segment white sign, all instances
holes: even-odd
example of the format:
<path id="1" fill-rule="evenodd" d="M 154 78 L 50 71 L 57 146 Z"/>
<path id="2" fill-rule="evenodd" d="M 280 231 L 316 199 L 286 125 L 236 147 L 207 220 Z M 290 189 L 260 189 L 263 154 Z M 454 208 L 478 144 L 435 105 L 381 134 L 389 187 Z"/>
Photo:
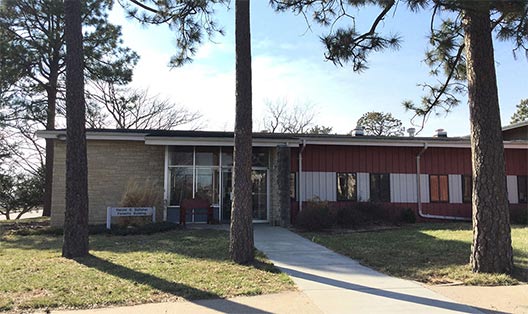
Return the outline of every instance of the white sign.
<path id="1" fill-rule="evenodd" d="M 155 215 L 155 211 L 156 211 L 155 207 L 107 207 L 107 219 L 106 228 L 109 229 L 111 228 L 111 218 L 114 217 L 147 216 L 152 216 L 152 222 L 154 223 L 156 222 Z"/>

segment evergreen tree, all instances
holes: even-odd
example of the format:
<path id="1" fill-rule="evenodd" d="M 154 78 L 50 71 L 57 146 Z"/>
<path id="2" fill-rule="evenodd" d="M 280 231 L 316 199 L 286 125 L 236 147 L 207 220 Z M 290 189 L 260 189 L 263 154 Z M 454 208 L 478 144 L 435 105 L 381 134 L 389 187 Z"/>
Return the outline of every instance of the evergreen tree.
<path id="1" fill-rule="evenodd" d="M 83 71 L 84 62 L 83 55 L 83 43 L 81 11 L 81 0 L 64 0 L 65 22 L 64 34 L 66 46 L 66 108 L 67 130 L 66 153 L 66 202 L 64 228 L 64 241 L 62 249 L 62 256 L 68 258 L 74 258 L 88 255 L 89 249 L 88 224 L 88 189 L 85 119 L 84 78 Z"/>
<path id="2" fill-rule="evenodd" d="M 251 56 L 250 15 L 250 0 L 235 0 L 235 34 L 236 56 L 236 108 L 234 160 L 233 183 L 233 196 L 230 232 L 230 252 L 232 260 L 238 263 L 244 264 L 254 261 L 254 245 L 252 215 L 252 183 L 251 179 L 252 163 L 252 79 Z"/>
<path id="3" fill-rule="evenodd" d="M 493 33 L 501 40 L 512 40 L 515 44 L 513 52 L 528 52 L 528 0 L 487 0 L 477 1 L 455 0 L 406 0 L 402 1 L 386 0 L 337 0 L 333 1 L 319 0 L 271 0 L 277 11 L 293 10 L 306 16 L 312 14 L 316 22 L 332 26 L 330 33 L 322 38 L 326 50 L 325 57 L 339 66 L 350 62 L 355 71 L 366 70 L 369 53 L 391 48 L 399 48 L 400 38 L 396 35 L 383 35 L 380 30 L 383 21 L 398 4 L 405 5 L 413 12 L 429 10 L 431 16 L 430 39 L 431 49 L 427 52 L 425 61 L 431 66 L 431 74 L 445 77 L 439 85 L 423 84 L 428 93 L 419 105 L 407 102 L 405 107 L 415 111 L 417 115 L 425 118 L 432 112 L 440 108 L 448 110 L 459 103 L 457 95 L 467 91 L 469 100 L 473 173 L 473 241 L 471 257 L 472 269 L 476 272 L 512 273 L 513 264 L 503 148 L 492 38 Z M 367 5 L 379 6 L 380 11 L 367 31 L 361 32 L 357 29 L 354 17 L 349 11 Z M 350 26 L 344 26 L 346 18 L 351 20 Z"/>
<path id="4" fill-rule="evenodd" d="M 402 126 L 402 122 L 398 119 L 393 117 L 391 113 L 373 112 L 367 112 L 358 120 L 356 125 L 363 127 L 366 135 L 383 136 L 403 136 L 405 128 Z"/>
<path id="5" fill-rule="evenodd" d="M 254 257 L 253 247 L 254 243 L 253 235 L 251 185 L 252 141 L 252 97 L 251 74 L 251 52 L 249 14 L 249 0 L 235 0 L 236 78 L 236 106 L 235 133 L 234 165 L 233 180 L 234 184 L 230 234 L 230 251 L 231 257 L 235 262 L 243 264 L 252 262 Z M 192 60 L 198 45 L 202 42 L 204 34 L 210 36 L 223 32 L 212 18 L 215 4 L 227 5 L 229 1 L 223 0 L 197 1 L 193 0 L 169 0 L 161 3 L 153 0 L 144 1 L 130 0 L 131 3 L 122 3 L 130 15 L 143 23 L 154 24 L 161 24 L 166 23 L 173 29 L 177 30 L 177 44 L 178 52 L 171 60 L 171 66 L 180 66 Z"/>
<path id="6" fill-rule="evenodd" d="M 62 1 L 50 0 L 4 0 L 0 5 L 0 83 L 0 101 L 7 107 L 12 118 L 36 121 L 49 131 L 54 129 L 59 100 L 64 99 L 65 44 L 64 27 L 64 5 Z M 108 23 L 108 12 L 112 6 L 112 0 L 82 0 L 81 17 L 84 28 L 85 72 L 88 79 L 124 83 L 131 80 L 133 67 L 136 63 L 138 56 L 128 48 L 122 46 L 120 41 L 121 31 L 119 26 Z M 51 193 L 53 166 L 53 146 L 51 140 L 46 140 L 46 180 L 44 214 L 49 216 L 51 204 Z"/>
<path id="7" fill-rule="evenodd" d="M 510 122 L 511 124 L 516 123 L 528 121 L 528 99 L 522 99 L 519 104 L 516 106 L 517 108 L 516 112 L 512 115 Z"/>
<path id="8" fill-rule="evenodd" d="M 307 134 L 329 134 L 332 132 L 333 128 L 333 127 L 326 126 L 322 125 L 315 125 L 315 126 L 308 130 Z"/>

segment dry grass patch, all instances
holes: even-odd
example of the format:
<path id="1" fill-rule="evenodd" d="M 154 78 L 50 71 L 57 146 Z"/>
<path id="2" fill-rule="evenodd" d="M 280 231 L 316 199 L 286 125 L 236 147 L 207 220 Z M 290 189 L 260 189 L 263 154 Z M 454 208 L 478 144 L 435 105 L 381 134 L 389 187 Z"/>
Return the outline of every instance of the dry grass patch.
<path id="1" fill-rule="evenodd" d="M 471 271 L 469 260 L 472 238 L 471 223 L 446 223 L 444 224 L 421 224 L 390 230 L 372 232 L 350 233 L 306 233 L 302 235 L 335 251 L 358 260 L 363 264 L 376 269 L 387 274 L 431 284 L 450 283 L 462 283 L 466 285 L 507 285 L 516 284 L 520 281 L 528 281 L 528 226 L 512 226 L 512 240 L 514 251 L 514 261 L 516 268 L 513 276 L 501 274 L 476 274 Z"/>
<path id="2" fill-rule="evenodd" d="M 25 236 L 6 234 L 0 238 L 0 311 L 23 311 L 27 309 L 60 308 L 88 308 L 112 305 L 134 304 L 182 299 L 222 298 L 240 295 L 251 295 L 271 293 L 294 289 L 291 281 L 260 254 L 254 264 L 243 266 L 230 262 L 228 254 L 228 235 L 225 231 L 202 230 L 175 230 L 169 232 L 147 235 L 122 236 L 96 235 L 90 238 L 91 256 L 74 260 L 67 260 L 60 256 L 62 241 L 61 236 L 43 235 Z"/>

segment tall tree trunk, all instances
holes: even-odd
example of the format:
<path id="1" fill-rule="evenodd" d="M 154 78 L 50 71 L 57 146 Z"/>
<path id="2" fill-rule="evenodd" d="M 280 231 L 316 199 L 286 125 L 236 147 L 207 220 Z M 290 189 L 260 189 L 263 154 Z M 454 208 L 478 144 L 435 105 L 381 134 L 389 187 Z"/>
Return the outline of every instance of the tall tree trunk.
<path id="1" fill-rule="evenodd" d="M 68 258 L 73 258 L 87 255 L 89 250 L 88 231 L 88 219 L 87 166 L 85 129 L 85 110 L 83 64 L 82 30 L 81 25 L 81 5 L 80 0 L 64 0 L 65 14 L 65 28 L 64 33 L 67 50 L 66 57 L 66 115 L 67 121 L 66 184 L 66 204 L 64 230 L 64 239 L 62 255 Z"/>
<path id="2" fill-rule="evenodd" d="M 237 263 L 243 264 L 252 262 L 254 258 L 254 247 L 252 217 L 252 190 L 251 177 L 252 155 L 252 86 L 250 20 L 250 0 L 236 0 L 235 5 L 236 75 L 236 106 L 234 164 L 233 179 L 234 183 L 233 194 L 233 204 L 231 216 L 230 237 L 230 250 L 231 258 Z"/>
<path id="3" fill-rule="evenodd" d="M 513 257 L 510 230 L 508 201 L 507 197 L 503 142 L 501 127 L 498 96 L 489 10 L 477 5 L 475 9 L 469 9 L 465 11 L 464 27 L 467 64 L 468 94 L 470 111 L 471 131 L 471 141 L 473 176 L 473 240 L 472 251 L 470 260 L 474 272 L 511 273 L 513 268 Z"/>
<path id="4" fill-rule="evenodd" d="M 49 217 L 51 214 L 52 192 L 53 176 L 54 148 L 54 142 L 50 139 L 46 139 L 45 171 L 45 182 L 44 189 L 43 212 L 43 216 Z M 47 88 L 47 113 L 46 130 L 55 130 L 56 103 L 58 73 L 50 73 L 49 85 Z"/>

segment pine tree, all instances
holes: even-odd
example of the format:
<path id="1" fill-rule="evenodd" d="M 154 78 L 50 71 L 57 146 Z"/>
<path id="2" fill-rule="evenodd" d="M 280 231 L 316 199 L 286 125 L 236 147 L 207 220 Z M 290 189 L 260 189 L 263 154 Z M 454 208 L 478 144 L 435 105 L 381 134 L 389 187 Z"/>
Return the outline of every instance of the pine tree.
<path id="1" fill-rule="evenodd" d="M 0 86 L 0 95 L 12 114 L 18 118 L 39 123 L 48 130 L 54 130 L 57 110 L 64 91 L 65 50 L 64 23 L 64 2 L 55 0 L 6 0 L 0 4 L 0 80 L 5 86 Z M 85 28 L 84 41 L 85 61 L 85 72 L 88 79 L 109 81 L 117 83 L 125 83 L 131 80 L 133 68 L 139 56 L 127 48 L 120 45 L 121 28 L 108 22 L 108 11 L 112 6 L 112 0 L 88 0 L 81 3 L 82 22 Z M 52 140 L 46 140 L 46 176 L 44 210 L 44 215 L 49 216 L 51 205 L 51 194 L 54 152 Z"/>
<path id="2" fill-rule="evenodd" d="M 405 130 L 402 126 L 402 122 L 398 119 L 393 117 L 391 113 L 373 112 L 368 112 L 363 115 L 358 120 L 356 125 L 363 127 L 366 135 L 383 136 L 402 136 Z"/>
<path id="3" fill-rule="evenodd" d="M 254 245 L 252 219 L 251 176 L 252 148 L 252 107 L 251 72 L 251 52 L 249 14 L 249 0 L 237 0 L 235 4 L 236 52 L 236 108 L 234 166 L 233 180 L 234 184 L 233 195 L 233 205 L 231 217 L 230 248 L 231 257 L 236 263 L 244 264 L 252 262 L 254 257 L 253 246 Z M 229 1 L 223 0 L 195 1 L 191 0 L 183 1 L 171 0 L 160 3 L 155 1 L 144 1 L 130 0 L 131 4 L 124 6 L 130 15 L 143 23 L 152 24 L 158 24 L 167 23 L 171 28 L 176 30 L 178 52 L 171 60 L 171 66 L 179 66 L 192 61 L 192 57 L 195 53 L 198 45 L 202 42 L 204 34 L 211 37 L 216 33 L 223 33 L 212 18 L 215 4 L 227 5 Z"/>
<path id="4" fill-rule="evenodd" d="M 405 4 L 409 10 L 416 12 L 429 10 L 431 16 L 430 39 L 431 48 L 426 54 L 425 60 L 431 67 L 431 75 L 445 77 L 441 84 L 422 84 L 423 88 L 428 91 L 420 105 L 407 102 L 406 107 L 425 119 L 430 113 L 440 109 L 449 110 L 459 103 L 458 95 L 467 92 L 469 100 L 473 173 L 473 214 L 474 236 L 470 263 L 475 272 L 511 273 L 513 264 L 503 148 L 492 38 L 493 33 L 501 40 L 512 40 L 515 44 L 513 52 L 528 52 L 528 0 L 503 1 L 499 0 L 468 1 L 462 0 L 378 0 L 366 1 L 344 0 L 327 1 L 323 0 L 272 0 L 272 5 L 279 11 L 293 10 L 306 16 L 313 14 L 314 20 L 324 25 L 332 25 L 330 33 L 322 38 L 326 50 L 325 57 L 337 65 L 351 63 L 355 72 L 368 69 L 368 58 L 371 53 L 390 48 L 397 49 L 401 41 L 398 35 L 383 35 L 380 30 L 383 21 L 398 4 Z M 361 33 L 356 27 L 354 17 L 349 11 L 367 5 L 379 6 L 380 11 L 367 31 Z M 346 18 L 351 20 L 350 26 L 344 26 Z"/>
<path id="5" fill-rule="evenodd" d="M 64 241 L 62 251 L 62 256 L 68 258 L 74 258 L 88 255 L 89 249 L 88 226 L 88 189 L 86 143 L 85 117 L 84 81 L 83 68 L 84 64 L 83 53 L 83 42 L 81 18 L 81 0 L 64 0 L 65 18 L 64 36 L 67 50 L 65 62 L 66 66 L 66 109 L 67 129 L 66 152 L 66 201 L 64 231 Z"/>
<path id="6" fill-rule="evenodd" d="M 511 124 L 516 123 L 528 121 L 528 99 L 524 99 L 520 101 L 520 103 L 515 107 L 517 108 L 516 112 L 512 115 L 510 122 Z"/>
<path id="7" fill-rule="evenodd" d="M 252 262 L 254 258 L 254 247 L 252 216 L 252 185 L 251 180 L 252 158 L 252 82 L 251 59 L 250 18 L 250 0 L 236 0 L 235 5 L 236 73 L 236 110 L 235 133 L 233 184 L 233 201 L 231 217 L 230 238 L 230 252 L 232 260 L 241 264 Z"/>

